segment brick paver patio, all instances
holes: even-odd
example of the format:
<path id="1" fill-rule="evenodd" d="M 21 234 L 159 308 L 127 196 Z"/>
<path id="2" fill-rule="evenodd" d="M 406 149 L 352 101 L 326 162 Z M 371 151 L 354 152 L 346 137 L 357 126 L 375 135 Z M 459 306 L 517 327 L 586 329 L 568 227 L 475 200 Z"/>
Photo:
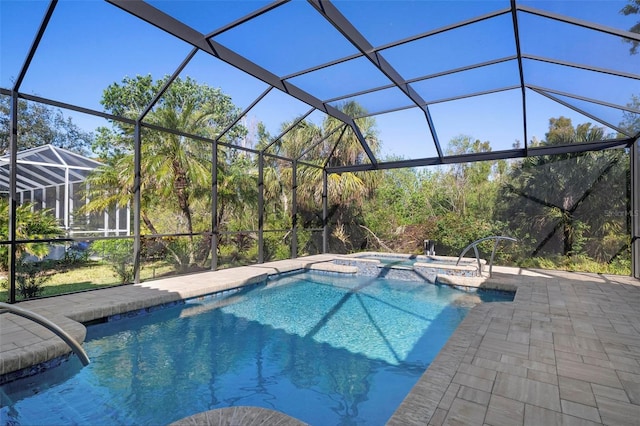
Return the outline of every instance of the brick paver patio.
<path id="1" fill-rule="evenodd" d="M 494 303 L 484 304 L 473 309 L 393 416 L 389 423 L 393 425 L 419 424 L 518 425 L 602 424 L 615 425 L 640 425 L 640 281 L 628 277 L 549 271 L 531 271 L 494 267 L 494 276 L 483 285 L 514 286 L 518 289 L 513 303 Z"/>

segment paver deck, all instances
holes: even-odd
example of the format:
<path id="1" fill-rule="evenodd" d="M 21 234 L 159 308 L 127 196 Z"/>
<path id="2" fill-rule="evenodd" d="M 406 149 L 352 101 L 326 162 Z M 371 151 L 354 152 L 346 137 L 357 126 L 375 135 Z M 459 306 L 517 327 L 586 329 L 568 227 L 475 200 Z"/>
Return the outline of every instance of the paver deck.
<path id="1" fill-rule="evenodd" d="M 512 303 L 486 303 L 473 308 L 389 421 L 389 425 L 528 425 L 579 424 L 640 425 L 640 281 L 629 277 L 495 267 L 493 277 L 474 284 L 482 287 L 518 289 Z M 111 315 L 231 288 L 248 283 L 261 281 L 269 274 L 299 269 L 328 268 L 323 262 L 332 259 L 331 254 L 151 281 L 141 284 L 24 302 L 17 305 L 50 318 L 79 340 L 84 339 L 85 328 L 81 323 Z M 0 375 L 69 352 L 62 341 L 46 330 L 20 317 L 5 313 L 0 316 Z"/>
<path id="2" fill-rule="evenodd" d="M 513 303 L 487 303 L 474 308 L 462 323 L 414 388 L 388 422 L 392 425 L 422 424 L 437 425 L 465 424 L 474 425 L 526 425 L 579 424 L 640 425 L 640 281 L 627 277 L 553 271 L 536 271 L 494 267 L 494 277 L 478 285 L 490 287 L 514 286 L 518 289 Z"/>

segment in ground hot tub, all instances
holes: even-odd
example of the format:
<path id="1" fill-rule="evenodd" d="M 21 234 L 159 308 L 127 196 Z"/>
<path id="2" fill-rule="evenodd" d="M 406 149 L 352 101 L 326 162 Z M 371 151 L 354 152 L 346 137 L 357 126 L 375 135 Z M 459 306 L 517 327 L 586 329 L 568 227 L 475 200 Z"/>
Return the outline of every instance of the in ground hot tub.
<path id="1" fill-rule="evenodd" d="M 435 284 L 438 276 L 478 277 L 482 277 L 482 270 L 479 269 L 477 260 L 470 258 L 462 258 L 457 265 L 458 258 L 445 256 L 431 256 L 373 252 L 365 252 L 342 256 L 334 260 L 334 264 L 354 266 L 358 269 L 357 275 L 369 276 L 412 281 L 419 280 L 425 280 Z M 484 267 L 485 261 L 481 259 L 480 266 Z"/>

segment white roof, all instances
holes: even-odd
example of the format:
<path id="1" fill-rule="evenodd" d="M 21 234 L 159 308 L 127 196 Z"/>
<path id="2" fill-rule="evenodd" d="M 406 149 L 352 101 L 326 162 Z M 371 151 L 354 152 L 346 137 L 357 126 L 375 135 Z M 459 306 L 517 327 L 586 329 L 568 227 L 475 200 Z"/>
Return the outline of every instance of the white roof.
<path id="1" fill-rule="evenodd" d="M 59 147 L 48 144 L 42 146 L 21 151 L 17 153 L 17 162 L 18 166 L 16 188 L 17 193 L 40 188 L 53 187 L 67 183 L 83 182 L 90 172 L 102 164 L 99 162 Z M 0 159 L 0 192 L 9 192 L 9 154 L 5 154 Z"/>

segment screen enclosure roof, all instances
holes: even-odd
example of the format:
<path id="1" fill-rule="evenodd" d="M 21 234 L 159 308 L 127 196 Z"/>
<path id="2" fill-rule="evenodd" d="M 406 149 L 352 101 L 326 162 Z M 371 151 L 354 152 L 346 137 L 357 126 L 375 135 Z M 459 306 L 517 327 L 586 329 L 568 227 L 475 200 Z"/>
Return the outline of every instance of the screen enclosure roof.
<path id="1" fill-rule="evenodd" d="M 103 88 L 127 75 L 190 76 L 230 93 L 245 118 L 260 112 L 280 122 L 294 123 L 289 128 L 273 126 L 274 141 L 302 117 L 331 116 L 343 122 L 359 140 L 362 153 L 353 163 L 328 169 L 333 172 L 396 167 L 422 166 L 630 146 L 640 134 L 640 15 L 631 0 L 592 0 L 394 1 L 390 0 L 334 1 L 321 0 L 263 1 L 195 1 L 137 0 L 22 2 L 2 0 L 2 93 L 7 96 L 12 89 L 28 100 L 39 100 L 85 114 L 111 118 L 99 108 Z M 574 125 L 588 122 L 605 129 L 603 139 L 550 146 L 543 143 L 551 118 L 569 117 Z M 491 152 L 456 152 L 447 148 L 450 140 L 464 136 L 490 142 Z M 375 117 L 383 149 L 372 149 L 368 134 L 360 127 L 367 117 Z M 351 114 L 341 107 L 352 100 L 361 105 Z"/>
<path id="2" fill-rule="evenodd" d="M 24 150 L 17 153 L 16 157 L 18 166 L 16 185 L 16 191 L 19 192 L 56 187 L 84 181 L 90 172 L 103 164 L 73 152 L 48 144 L 41 146 Z M 0 155 L 0 193 L 9 193 L 10 172 L 9 168 L 10 154 Z"/>

